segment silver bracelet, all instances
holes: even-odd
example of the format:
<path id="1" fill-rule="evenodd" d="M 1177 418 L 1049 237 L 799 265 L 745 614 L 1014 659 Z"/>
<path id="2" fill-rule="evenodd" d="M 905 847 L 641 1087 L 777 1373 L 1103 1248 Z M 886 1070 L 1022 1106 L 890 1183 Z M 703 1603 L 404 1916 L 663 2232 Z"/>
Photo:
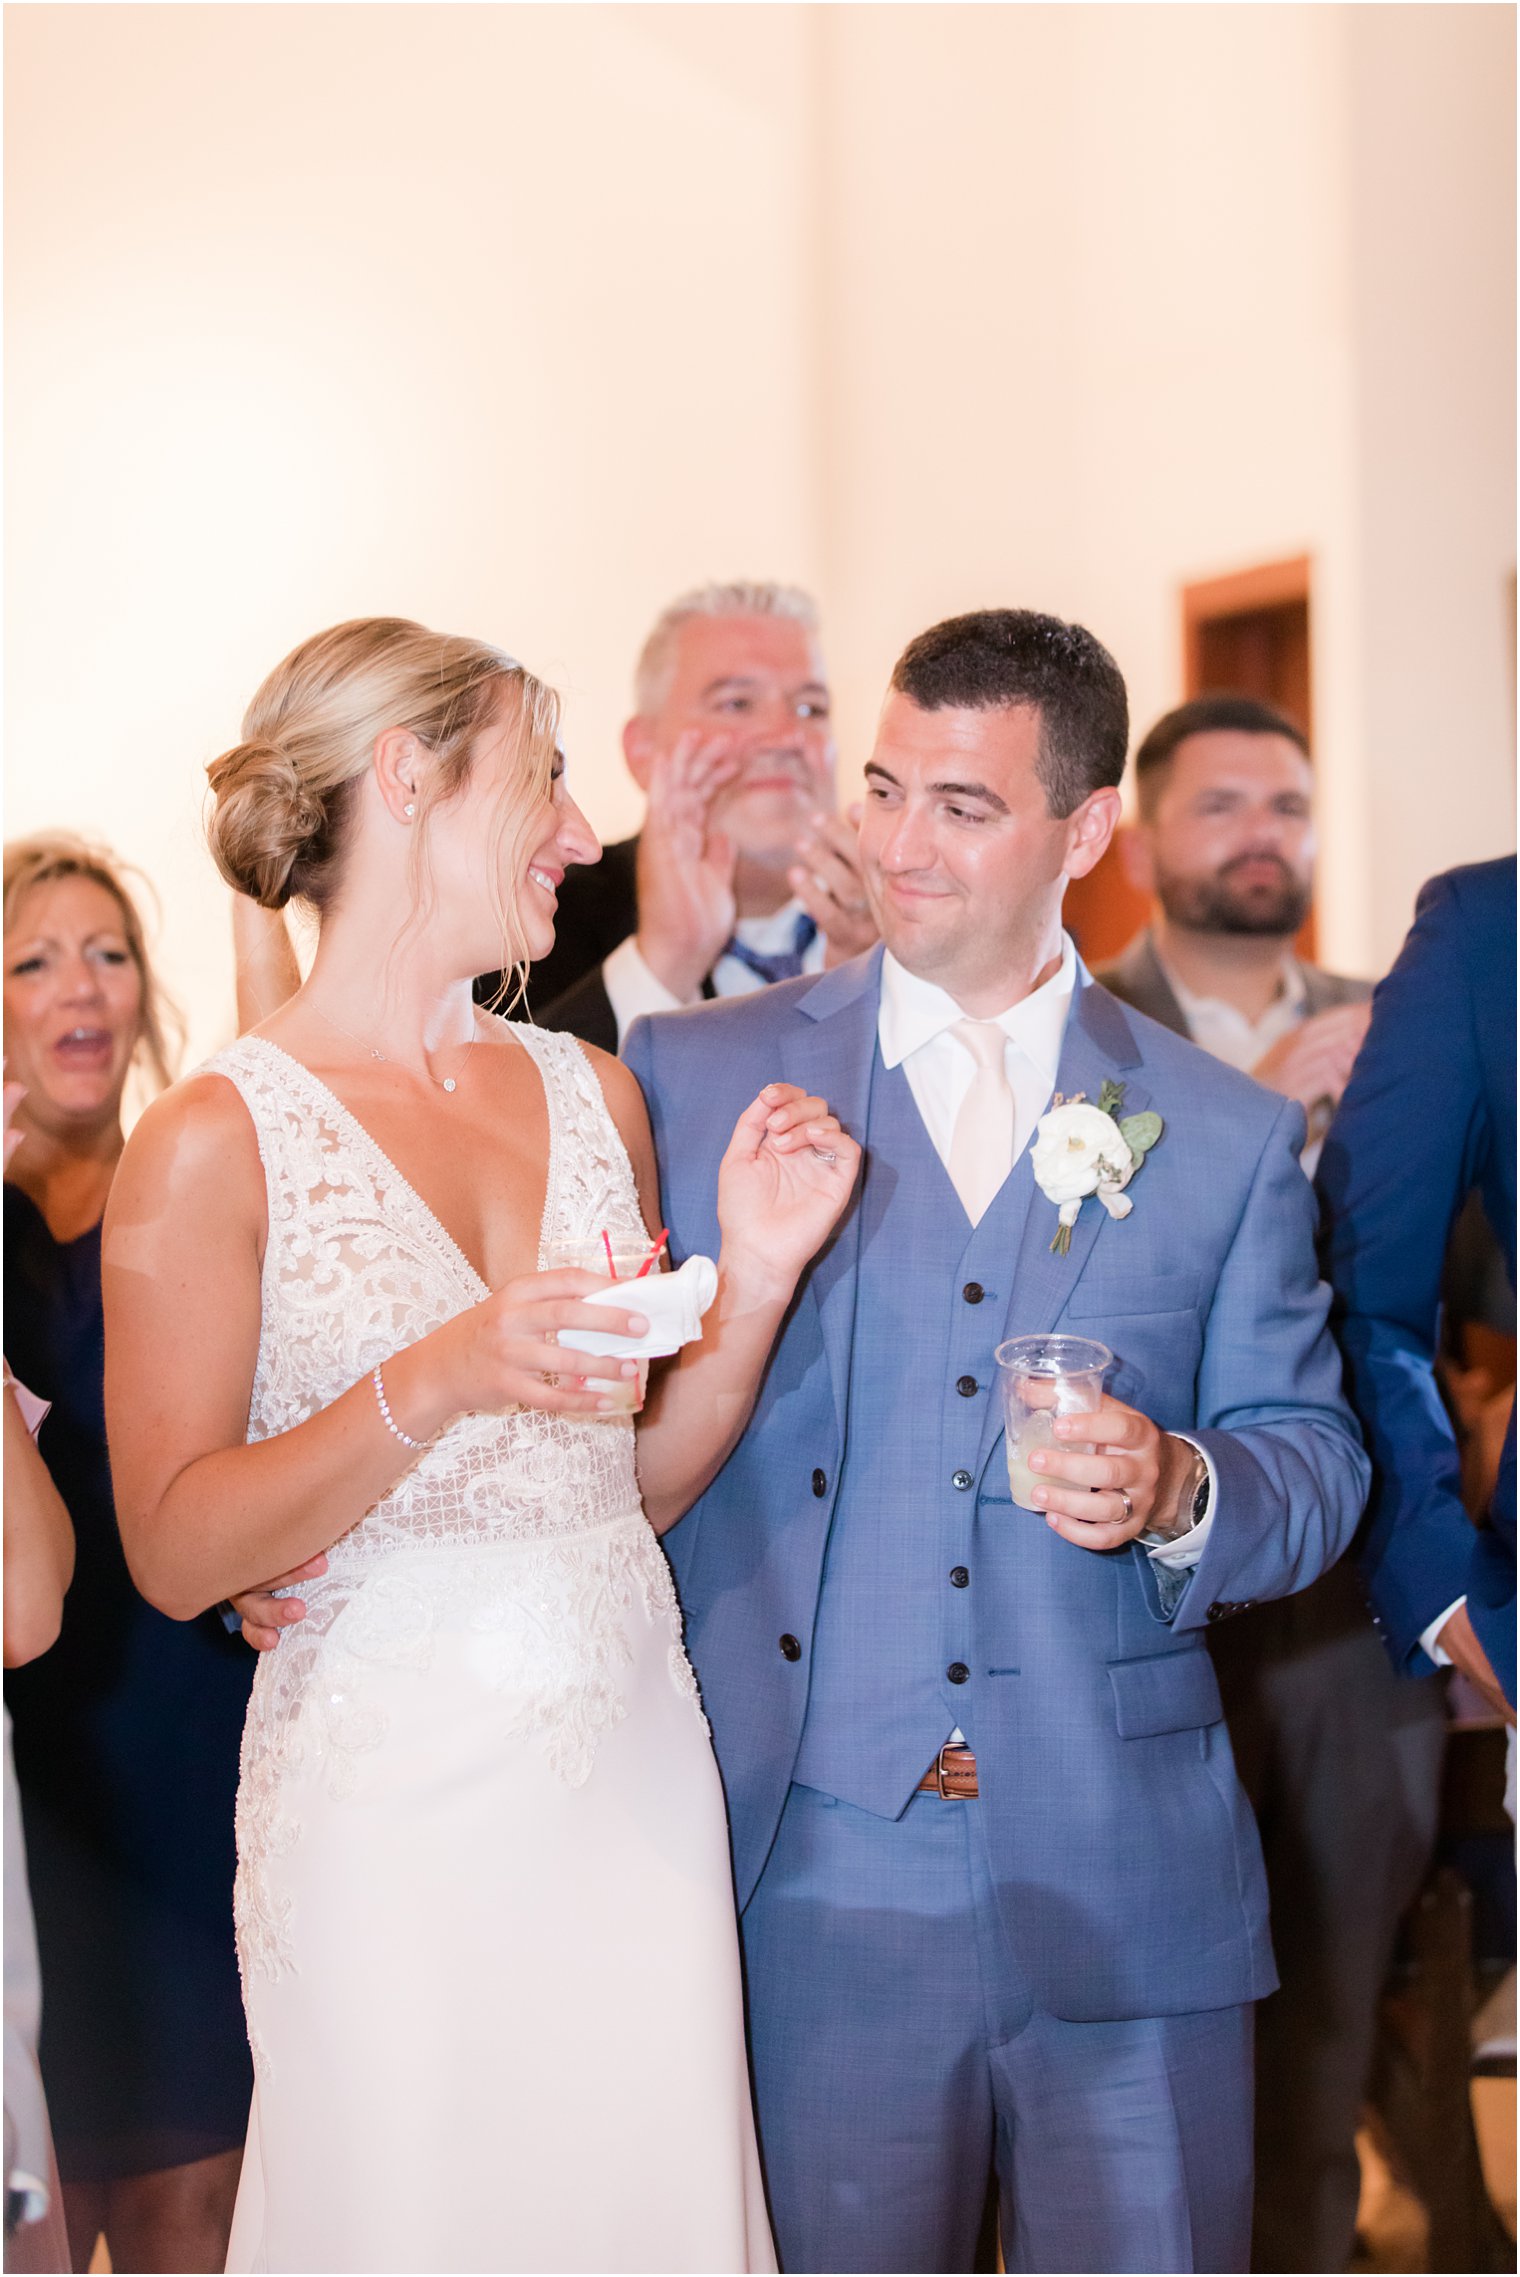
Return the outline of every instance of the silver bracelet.
<path id="1" fill-rule="evenodd" d="M 409 1449 L 419 1450 L 426 1444 L 413 1438 L 396 1423 L 391 1412 L 384 1387 L 381 1365 L 377 1365 L 372 1372 L 372 1381 L 381 1417 L 388 1430 Z"/>

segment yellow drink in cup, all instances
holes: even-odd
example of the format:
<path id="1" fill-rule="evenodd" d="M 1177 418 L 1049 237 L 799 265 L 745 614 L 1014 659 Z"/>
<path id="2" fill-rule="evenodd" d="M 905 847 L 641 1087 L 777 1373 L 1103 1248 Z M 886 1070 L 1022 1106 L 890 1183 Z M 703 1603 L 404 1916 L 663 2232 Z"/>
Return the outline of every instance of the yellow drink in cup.
<path id="1" fill-rule="evenodd" d="M 1092 1453 L 1092 1443 L 1057 1440 L 1054 1427 L 1059 1416 L 1096 1411 L 1103 1397 L 1103 1375 L 1114 1359 L 1110 1349 L 1094 1340 L 1055 1334 L 1014 1338 L 998 1346 L 994 1355 L 999 1372 L 999 1389 L 1005 1425 L 1005 1442 L 1011 1496 L 1016 1506 L 1035 1510 L 1034 1489 L 1051 1478 L 1030 1469 L 1030 1455 L 1059 1445 L 1075 1453 Z"/>

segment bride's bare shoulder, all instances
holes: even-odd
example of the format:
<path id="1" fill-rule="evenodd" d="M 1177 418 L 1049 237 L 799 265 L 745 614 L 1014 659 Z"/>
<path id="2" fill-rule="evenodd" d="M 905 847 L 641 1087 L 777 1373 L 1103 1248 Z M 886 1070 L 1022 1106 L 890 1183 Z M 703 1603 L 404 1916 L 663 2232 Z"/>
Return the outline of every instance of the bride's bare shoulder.
<path id="1" fill-rule="evenodd" d="M 241 1183 L 254 1193 L 262 1190 L 262 1172 L 256 1135 L 248 1110 L 233 1082 L 213 1070 L 199 1070 L 170 1086 L 149 1105 L 131 1131 L 118 1175 L 136 1179 L 168 1178 L 183 1191 L 188 1185 L 213 1181 L 230 1200 Z"/>

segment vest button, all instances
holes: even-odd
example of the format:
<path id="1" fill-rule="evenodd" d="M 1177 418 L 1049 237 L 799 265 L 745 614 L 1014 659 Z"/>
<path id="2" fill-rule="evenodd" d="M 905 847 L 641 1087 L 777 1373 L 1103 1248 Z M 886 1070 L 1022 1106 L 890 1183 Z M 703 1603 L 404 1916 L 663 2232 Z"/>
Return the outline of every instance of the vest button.
<path id="1" fill-rule="evenodd" d="M 950 1682 L 958 1685 L 963 1684 L 968 1680 L 970 1672 L 967 1664 L 958 1661 L 950 1664 L 947 1670 L 947 1675 Z"/>
<path id="2" fill-rule="evenodd" d="M 964 1285 L 962 1292 L 964 1301 L 973 1305 L 981 1303 L 985 1293 L 981 1283 L 973 1281 Z"/>
<path id="3" fill-rule="evenodd" d="M 788 1633 L 782 1635 L 779 1640 L 780 1651 L 785 1659 L 790 1662 L 795 1662 L 800 1659 L 802 1648 L 797 1638 Z"/>
<path id="4" fill-rule="evenodd" d="M 970 1577 L 968 1569 L 961 1564 L 951 1569 L 949 1577 L 952 1585 L 958 1588 L 964 1588 L 968 1586 Z"/>
<path id="5" fill-rule="evenodd" d="M 968 1374 L 960 1377 L 957 1382 L 956 1389 L 960 1396 L 967 1398 L 973 1396 L 979 1391 L 980 1387 L 975 1377 Z"/>
<path id="6" fill-rule="evenodd" d="M 966 1469 L 957 1469 L 952 1475 L 951 1483 L 956 1489 L 964 1491 L 970 1488 L 973 1483 L 973 1475 Z"/>
<path id="7" fill-rule="evenodd" d="M 820 1468 L 814 1468 L 811 1477 L 812 1494 L 818 1498 L 823 1498 L 827 1490 L 827 1480 L 825 1472 Z"/>

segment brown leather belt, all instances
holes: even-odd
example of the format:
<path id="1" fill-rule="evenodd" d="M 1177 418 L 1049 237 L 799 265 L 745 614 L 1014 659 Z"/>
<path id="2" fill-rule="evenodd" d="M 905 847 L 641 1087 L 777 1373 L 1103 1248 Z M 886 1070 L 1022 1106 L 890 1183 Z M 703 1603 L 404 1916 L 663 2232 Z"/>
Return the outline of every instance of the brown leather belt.
<path id="1" fill-rule="evenodd" d="M 979 1792 L 976 1759 L 970 1747 L 960 1743 L 946 1743 L 921 1781 L 919 1791 L 935 1793 L 946 1799 L 975 1799 Z"/>

